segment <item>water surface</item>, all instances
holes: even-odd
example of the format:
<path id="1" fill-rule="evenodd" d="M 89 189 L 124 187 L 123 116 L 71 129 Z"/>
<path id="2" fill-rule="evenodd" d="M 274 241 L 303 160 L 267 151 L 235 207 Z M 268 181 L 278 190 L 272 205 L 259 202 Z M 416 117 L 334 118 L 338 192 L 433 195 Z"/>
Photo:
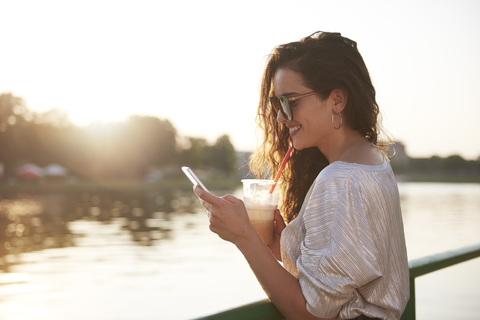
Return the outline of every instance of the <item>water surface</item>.
<path id="1" fill-rule="evenodd" d="M 23 210 L 30 212 L 38 205 L 48 209 L 48 219 L 32 216 L 20 228 L 18 220 L 15 227 L 10 227 L 9 250 L 4 263 L 4 272 L 0 274 L 0 319 L 124 319 L 191 319 L 266 298 L 243 257 L 232 244 L 223 241 L 209 231 L 206 216 L 189 189 L 170 193 L 161 191 L 126 196 L 122 194 L 79 195 L 74 202 L 62 195 L 28 197 Z M 400 183 L 400 189 L 409 260 L 473 244 L 480 243 L 480 184 Z M 479 319 L 480 258 L 417 279 L 417 319 Z M 33 230 L 42 231 L 35 239 Z M 17 243 L 22 238 L 31 239 Z M 31 231 L 26 237 L 26 228 Z"/>

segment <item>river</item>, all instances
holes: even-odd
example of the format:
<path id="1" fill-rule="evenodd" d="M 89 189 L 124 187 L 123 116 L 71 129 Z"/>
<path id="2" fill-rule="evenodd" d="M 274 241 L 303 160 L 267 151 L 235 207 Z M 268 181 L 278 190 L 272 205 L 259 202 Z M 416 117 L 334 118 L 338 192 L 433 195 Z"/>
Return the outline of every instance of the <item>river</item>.
<path id="1" fill-rule="evenodd" d="M 6 221 L 2 266 L 3 270 L 0 274 L 0 319 L 12 320 L 29 319 L 47 320 L 58 319 L 116 319 L 191 319 L 266 298 L 244 259 L 232 244 L 223 241 L 209 231 L 207 217 L 190 190 L 169 192 L 155 191 L 135 195 L 111 194 L 83 194 L 76 196 L 73 202 L 66 195 L 32 196 L 2 200 L 3 210 L 10 208 L 10 220 Z M 412 183 L 399 183 L 409 260 L 470 245 L 480 243 L 480 184 Z M 417 319 L 454 319 L 477 320 L 480 313 L 480 275 L 480 258 L 472 260 L 416 279 Z M 47 217 L 39 218 L 35 210 L 49 213 Z M 241 196 L 240 189 L 233 194 Z"/>

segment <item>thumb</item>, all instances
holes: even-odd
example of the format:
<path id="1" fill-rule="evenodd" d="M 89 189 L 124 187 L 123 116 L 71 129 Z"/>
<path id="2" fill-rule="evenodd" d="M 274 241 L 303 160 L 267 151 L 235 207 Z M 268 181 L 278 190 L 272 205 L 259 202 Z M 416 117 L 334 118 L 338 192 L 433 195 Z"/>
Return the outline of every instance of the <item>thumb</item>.
<path id="1" fill-rule="evenodd" d="M 276 209 L 274 212 L 275 227 L 277 232 L 280 233 L 285 229 L 286 225 L 280 213 L 279 209 Z"/>

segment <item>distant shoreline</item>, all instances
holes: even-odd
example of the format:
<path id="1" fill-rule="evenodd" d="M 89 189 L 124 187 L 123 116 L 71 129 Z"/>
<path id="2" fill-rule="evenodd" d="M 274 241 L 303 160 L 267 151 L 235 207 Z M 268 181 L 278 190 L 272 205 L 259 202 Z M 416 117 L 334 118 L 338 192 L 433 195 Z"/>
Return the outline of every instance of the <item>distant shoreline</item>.
<path id="1" fill-rule="evenodd" d="M 119 191 L 141 191 L 150 190 L 175 189 L 191 189 L 192 185 L 187 179 L 182 176 L 176 177 L 169 177 L 157 182 L 150 183 L 139 180 L 115 180 L 64 182 L 52 181 L 43 182 L 39 181 L 23 181 L 12 184 L 0 183 L 0 192 L 5 193 L 27 193 L 76 192 L 95 192 L 116 190 Z M 480 183 L 479 178 L 475 176 L 471 177 L 462 176 L 438 175 L 433 176 L 429 175 L 414 175 L 396 174 L 397 182 L 418 182 L 441 183 Z M 241 187 L 240 178 L 234 177 L 222 178 L 224 177 L 215 177 L 204 180 L 204 184 L 211 190 L 233 190 Z"/>
<path id="2" fill-rule="evenodd" d="M 192 189 L 192 185 L 188 179 L 182 176 L 165 178 L 160 181 L 151 183 L 140 180 L 109 180 L 87 181 L 65 182 L 67 181 L 22 181 L 12 184 L 0 183 L 0 192 L 5 193 L 45 193 L 58 192 L 62 193 L 77 192 L 86 192 L 117 191 L 141 191 L 150 190 L 175 189 Z M 241 186 L 240 180 L 229 178 L 222 179 L 218 177 L 214 178 L 205 179 L 204 183 L 209 189 L 216 190 L 230 190 L 235 189 Z"/>
<path id="3" fill-rule="evenodd" d="M 436 175 L 424 174 L 426 175 L 416 174 L 411 175 L 405 174 L 395 174 L 398 182 L 418 182 L 441 183 L 480 183 L 480 177 L 476 176 L 460 176 L 444 174 L 442 175 Z"/>

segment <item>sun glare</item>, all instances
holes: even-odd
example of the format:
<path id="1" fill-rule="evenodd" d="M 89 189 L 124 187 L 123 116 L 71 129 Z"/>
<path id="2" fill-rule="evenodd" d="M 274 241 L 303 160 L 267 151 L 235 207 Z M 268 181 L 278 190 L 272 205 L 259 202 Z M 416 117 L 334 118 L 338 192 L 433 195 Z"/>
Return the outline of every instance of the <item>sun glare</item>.
<path id="1" fill-rule="evenodd" d="M 90 125 L 91 124 L 102 124 L 122 122 L 128 119 L 129 115 L 125 114 L 114 113 L 108 110 L 88 110 L 73 110 L 69 111 L 68 116 L 69 120 L 74 124 L 81 127 Z"/>
<path id="2" fill-rule="evenodd" d="M 480 51 L 477 42 L 470 40 L 479 38 L 478 4 L 473 2 L 441 2 L 433 9 L 426 3 L 419 3 L 415 11 L 407 4 L 394 7 L 378 0 L 374 2 L 375 12 L 359 2 L 350 1 L 342 19 L 324 14 L 319 17 L 318 12 L 335 12 L 338 5 L 310 2 L 307 12 L 302 5 L 294 7 L 265 2 L 237 5 L 215 0 L 216 11 L 209 10 L 207 4 L 189 1 L 185 11 L 184 4 L 117 1 L 71 3 L 63 1 L 53 1 L 56 6 L 30 1 L 28 6 L 15 2 L 0 5 L 0 11 L 5 13 L 0 21 L 3 39 L 8 49 L 0 52 L 0 93 L 11 92 L 25 99 L 30 110 L 43 112 L 53 109 L 64 111 L 72 123 L 83 126 L 96 122 L 105 123 L 126 121 L 131 115 L 149 115 L 172 121 L 180 132 L 200 135 L 219 136 L 228 132 L 234 140 L 253 149 L 257 146 L 253 131 L 245 138 L 247 126 L 254 125 L 261 72 L 266 56 L 276 45 L 296 40 L 317 30 L 338 31 L 358 42 L 360 50 L 366 61 L 376 88 L 388 129 L 406 144 L 411 155 L 428 156 L 440 149 L 444 155 L 459 151 L 464 156 L 476 158 L 480 150 L 474 142 L 480 127 L 476 126 L 479 99 L 475 92 L 479 82 L 480 64 L 476 58 Z M 464 114 L 471 115 L 460 121 L 452 122 L 445 109 L 453 106 L 449 101 L 455 101 L 454 106 L 461 106 Z M 265 17 L 279 17 L 290 16 L 290 24 L 278 24 L 273 30 Z M 456 137 L 450 143 L 441 137 L 446 131 Z M 406 124 L 412 120 L 419 122 L 413 131 Z M 405 15 L 410 20 L 407 27 L 404 22 Z M 431 131 L 430 136 L 417 133 Z M 431 9 L 435 14 L 424 16 Z"/>

